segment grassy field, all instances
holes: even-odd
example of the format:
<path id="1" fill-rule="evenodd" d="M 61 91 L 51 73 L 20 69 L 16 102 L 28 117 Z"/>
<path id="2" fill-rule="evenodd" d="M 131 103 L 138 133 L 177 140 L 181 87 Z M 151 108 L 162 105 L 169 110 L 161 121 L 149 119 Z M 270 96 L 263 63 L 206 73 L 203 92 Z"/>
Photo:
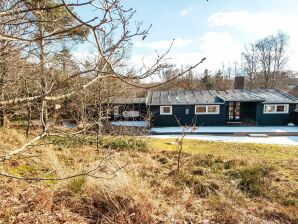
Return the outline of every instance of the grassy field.
<path id="1" fill-rule="evenodd" d="M 185 153 L 196 154 L 202 154 L 206 155 L 211 154 L 215 156 L 227 157 L 232 158 L 232 157 L 237 158 L 255 159 L 275 161 L 283 160 L 292 159 L 298 158 L 298 153 L 297 146 L 287 146 L 273 145 L 263 144 L 241 143 L 233 143 L 213 142 L 207 141 L 187 140 L 183 140 L 183 150 Z M 176 151 L 175 139 L 154 139 L 151 141 L 149 140 L 151 147 L 158 150 Z"/>
<path id="2" fill-rule="evenodd" d="M 98 166 L 101 160 L 100 168 L 90 176 L 81 176 L 61 181 L 54 180 L 40 181 L 27 181 L 8 178 L 1 176 L 0 189 L 0 223 L 148 223 L 298 223 L 298 147 L 252 144 L 223 143 L 186 140 L 182 142 L 181 167 L 177 170 L 178 153 L 176 139 L 153 139 L 126 137 L 103 137 L 100 141 L 98 150 L 94 138 L 73 137 L 67 138 L 53 136 L 45 139 L 36 146 L 0 164 L 0 172 L 20 177 L 60 178 L 84 172 Z M 4 154 L 27 141 L 22 132 L 12 129 L 0 129 L 0 155 Z"/>

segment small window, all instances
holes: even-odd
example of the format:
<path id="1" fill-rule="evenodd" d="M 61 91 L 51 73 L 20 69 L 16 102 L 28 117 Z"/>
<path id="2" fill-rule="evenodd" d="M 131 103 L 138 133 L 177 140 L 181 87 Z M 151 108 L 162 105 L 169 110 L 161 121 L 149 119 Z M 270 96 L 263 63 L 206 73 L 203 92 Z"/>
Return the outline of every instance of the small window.
<path id="1" fill-rule="evenodd" d="M 219 105 L 198 105 L 200 106 L 195 106 L 195 114 L 219 114 Z"/>
<path id="2" fill-rule="evenodd" d="M 160 114 L 163 115 L 172 115 L 172 106 L 161 106 L 160 109 Z"/>
<path id="3" fill-rule="evenodd" d="M 186 108 L 185 110 L 185 114 L 188 115 L 189 115 L 189 108 Z"/>
<path id="4" fill-rule="evenodd" d="M 114 116 L 119 116 L 119 106 L 114 106 L 113 109 Z"/>
<path id="5" fill-rule="evenodd" d="M 279 112 L 285 112 L 286 109 L 284 105 L 277 105 L 276 109 L 277 107 L 276 111 Z"/>
<path id="6" fill-rule="evenodd" d="M 207 110 L 206 106 L 197 106 L 196 109 L 196 113 L 206 113 L 207 111 Z"/>
<path id="7" fill-rule="evenodd" d="M 213 106 L 208 106 L 208 113 L 217 113 L 217 108 L 219 107 L 215 106 L 211 105 Z"/>
<path id="8" fill-rule="evenodd" d="M 264 113 L 288 113 L 289 107 L 289 105 L 287 104 L 269 104 L 271 105 L 267 104 L 269 105 L 264 105 Z"/>
<path id="9" fill-rule="evenodd" d="M 276 106 L 274 105 L 265 105 L 265 110 L 263 110 L 267 113 L 274 113 L 276 109 Z"/>

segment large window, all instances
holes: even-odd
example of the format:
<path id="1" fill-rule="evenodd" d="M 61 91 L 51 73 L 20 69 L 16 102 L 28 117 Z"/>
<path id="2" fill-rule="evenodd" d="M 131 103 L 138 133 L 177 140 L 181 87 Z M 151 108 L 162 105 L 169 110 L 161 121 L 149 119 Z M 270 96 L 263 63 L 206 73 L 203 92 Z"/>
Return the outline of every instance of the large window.
<path id="1" fill-rule="evenodd" d="M 160 106 L 160 114 L 163 115 L 172 115 L 172 106 Z"/>
<path id="2" fill-rule="evenodd" d="M 268 105 L 264 105 L 264 113 L 288 113 L 289 109 L 289 105 L 287 104 L 266 104 Z"/>
<path id="3" fill-rule="evenodd" d="M 219 114 L 219 105 L 198 105 L 196 106 L 195 107 L 195 114 Z"/>

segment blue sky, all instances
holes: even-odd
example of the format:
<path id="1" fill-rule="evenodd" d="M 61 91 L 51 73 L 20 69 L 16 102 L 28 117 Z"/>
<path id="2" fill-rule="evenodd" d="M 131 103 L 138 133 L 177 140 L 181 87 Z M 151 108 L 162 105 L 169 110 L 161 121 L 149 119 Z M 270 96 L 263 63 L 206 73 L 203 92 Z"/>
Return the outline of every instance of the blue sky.
<path id="1" fill-rule="evenodd" d="M 131 63 L 139 65 L 144 57 L 145 62 L 149 64 L 153 62 L 156 55 L 155 51 L 162 53 L 168 48 L 173 38 L 175 38 L 174 46 L 170 54 L 171 62 L 178 65 L 188 65 L 196 63 L 203 57 L 207 57 L 206 62 L 198 69 L 202 71 L 205 69 L 214 70 L 221 68 L 223 63 L 227 66 L 234 65 L 235 60 L 240 64 L 240 56 L 245 43 L 249 43 L 266 36 L 274 33 L 280 30 L 288 33 L 290 37 L 290 41 L 288 53 L 290 57 L 289 66 L 290 69 L 298 70 L 298 1 L 294 0 L 208 0 L 166 0 L 124 0 L 123 4 L 129 8 L 131 7 L 137 10 L 134 20 L 144 21 L 144 27 L 152 25 L 149 35 L 143 42 L 141 39 L 135 39 L 131 57 Z"/>

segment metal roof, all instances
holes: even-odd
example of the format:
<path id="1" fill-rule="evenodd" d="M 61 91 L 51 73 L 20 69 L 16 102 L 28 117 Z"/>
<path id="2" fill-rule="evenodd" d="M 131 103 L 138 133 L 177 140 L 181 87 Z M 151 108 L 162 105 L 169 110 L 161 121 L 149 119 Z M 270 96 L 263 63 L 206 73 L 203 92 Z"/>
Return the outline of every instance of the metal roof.
<path id="1" fill-rule="evenodd" d="M 209 92 L 208 90 L 204 91 L 183 91 L 180 90 L 176 91 L 149 91 L 147 96 L 146 103 L 148 105 L 174 105 L 195 104 L 221 104 L 225 103 L 221 99 L 217 97 L 218 93 L 218 91 L 210 90 Z"/>
<path id="2" fill-rule="evenodd" d="M 106 99 L 104 103 L 115 104 L 145 104 L 146 100 L 146 98 L 136 97 L 121 98 L 113 97 L 114 98 L 109 98 L 107 101 Z"/>
<path id="3" fill-rule="evenodd" d="M 236 102 L 251 102 L 274 103 L 298 103 L 298 99 L 278 89 L 257 89 L 247 90 L 235 90 L 217 91 L 213 90 L 191 91 L 180 91 L 182 90 L 174 91 L 149 91 L 147 96 L 146 103 L 148 105 L 166 105 L 201 104 L 221 104 L 225 102 L 235 101 Z"/>
<path id="4" fill-rule="evenodd" d="M 266 100 L 262 103 L 298 103 L 298 99 L 295 97 L 285 92 L 278 89 L 254 89 L 250 90 L 252 93 L 257 95 L 265 99 Z"/>

